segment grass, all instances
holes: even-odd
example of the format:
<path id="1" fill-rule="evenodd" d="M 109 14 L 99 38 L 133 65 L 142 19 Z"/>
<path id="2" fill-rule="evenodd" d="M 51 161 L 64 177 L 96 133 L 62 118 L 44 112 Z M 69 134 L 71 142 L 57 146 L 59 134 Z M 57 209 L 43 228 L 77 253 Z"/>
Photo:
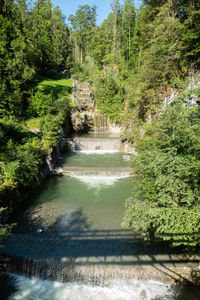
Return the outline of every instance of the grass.
<path id="1" fill-rule="evenodd" d="M 59 96 L 71 96 L 72 90 L 72 81 L 71 79 L 67 79 L 66 77 L 62 75 L 58 75 L 54 78 L 49 78 L 39 75 L 37 75 L 36 80 L 37 84 L 37 88 L 42 90 L 45 94 L 49 94 L 50 93 L 54 95 L 58 100 Z"/>
<path id="2" fill-rule="evenodd" d="M 36 75 L 35 80 L 35 85 L 37 90 L 42 90 L 43 93 L 47 95 L 51 94 L 55 97 L 54 98 L 59 100 L 60 99 L 67 96 L 71 101 L 72 85 L 72 81 L 71 79 L 67 79 L 66 77 L 62 75 L 58 75 L 53 78 L 49 78 L 44 76 L 38 75 Z M 36 117 L 38 118 L 31 118 L 27 120 L 26 119 L 26 123 L 27 127 L 32 128 L 40 128 L 41 123 L 42 119 L 41 117 Z"/>

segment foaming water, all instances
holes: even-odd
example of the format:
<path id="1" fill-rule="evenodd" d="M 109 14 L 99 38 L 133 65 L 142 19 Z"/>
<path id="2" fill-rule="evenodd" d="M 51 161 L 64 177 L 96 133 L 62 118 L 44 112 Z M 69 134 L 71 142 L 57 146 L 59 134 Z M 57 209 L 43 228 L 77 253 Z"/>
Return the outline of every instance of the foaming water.
<path id="1" fill-rule="evenodd" d="M 74 150 L 71 152 L 78 153 L 83 153 L 88 155 L 91 154 L 109 154 L 118 153 L 121 151 L 117 150 Z"/>
<path id="2" fill-rule="evenodd" d="M 126 161 L 130 161 L 130 156 L 128 155 L 123 155 L 123 159 Z"/>
<path id="3" fill-rule="evenodd" d="M 81 284 L 80 282 L 66 283 L 62 283 L 54 281 L 42 280 L 35 278 L 30 278 L 23 276 L 11 274 L 11 277 L 16 283 L 17 292 L 13 295 L 9 297 L 9 300 L 30 300 L 34 299 L 41 300 L 86 300 L 111 300 L 109 299 L 118 300 L 146 300 L 161 299 L 170 300 L 175 299 L 174 291 L 170 285 L 154 281 L 130 280 L 106 280 L 103 285 L 99 285 Z"/>
<path id="4" fill-rule="evenodd" d="M 98 191 L 103 188 L 105 188 L 113 185 L 119 180 L 123 178 L 126 178 L 130 176 L 126 175 L 128 176 L 80 176 L 72 175 L 72 177 L 74 177 L 78 179 L 87 186 L 88 189 L 95 189 Z"/>

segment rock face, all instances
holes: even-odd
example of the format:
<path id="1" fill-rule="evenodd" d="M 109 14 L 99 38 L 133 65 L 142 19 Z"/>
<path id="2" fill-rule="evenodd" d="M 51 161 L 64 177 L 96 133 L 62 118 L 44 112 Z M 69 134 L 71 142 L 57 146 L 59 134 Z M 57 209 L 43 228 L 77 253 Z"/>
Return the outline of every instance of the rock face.
<path id="1" fill-rule="evenodd" d="M 79 134 L 82 133 L 92 132 L 97 133 L 104 133 L 111 134 L 119 138 L 121 133 L 124 131 L 125 127 L 119 126 L 109 121 L 106 115 L 100 114 L 97 110 L 96 103 L 92 91 L 92 87 L 88 82 L 84 82 L 80 83 L 75 79 L 73 82 L 72 101 L 76 104 L 76 108 L 72 111 L 71 116 L 72 127 L 74 132 Z M 130 144 L 126 141 L 121 141 L 120 151 L 128 153 L 135 153 L 134 146 Z M 75 141 L 72 139 L 67 139 L 67 146 L 69 151 L 73 150 L 77 146 Z"/>
<path id="2" fill-rule="evenodd" d="M 71 118 L 73 129 L 74 131 L 79 133 L 86 132 L 87 132 L 93 129 L 94 125 L 94 113 L 96 108 L 94 98 L 90 84 L 87 82 L 80 83 L 76 80 L 74 80 L 73 83 L 72 97 L 72 101 L 76 104 L 76 108 L 72 111 Z"/>
<path id="3" fill-rule="evenodd" d="M 91 86 L 88 82 L 84 82 L 80 83 L 76 80 L 74 80 L 73 85 L 72 97 L 72 101 L 76 104 L 76 108 L 72 111 L 71 118 L 72 123 L 74 132 L 79 133 L 86 133 L 89 131 L 97 132 L 101 132 L 101 133 L 110 131 L 109 128 L 109 122 L 106 115 L 97 112 L 96 104 L 92 90 Z M 111 127 L 112 130 L 112 126 Z"/>
<path id="4" fill-rule="evenodd" d="M 92 92 L 92 88 L 88 82 L 84 82 L 80 83 L 76 80 L 73 81 L 72 100 L 77 106 L 80 111 L 88 111 L 93 112 L 95 109 L 95 105 L 94 96 Z"/>

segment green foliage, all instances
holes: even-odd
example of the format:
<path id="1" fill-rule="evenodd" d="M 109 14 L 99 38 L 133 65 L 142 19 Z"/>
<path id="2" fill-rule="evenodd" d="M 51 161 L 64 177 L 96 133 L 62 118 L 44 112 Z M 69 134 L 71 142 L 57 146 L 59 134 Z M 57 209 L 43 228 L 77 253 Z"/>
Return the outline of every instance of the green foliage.
<path id="1" fill-rule="evenodd" d="M 8 225 L 4 225 L 0 224 L 0 249 L 2 246 L 2 242 L 9 236 L 12 229 L 12 227 Z"/>
<path id="2" fill-rule="evenodd" d="M 47 150 L 57 145 L 59 141 L 61 126 L 64 120 L 63 121 L 63 117 L 61 114 L 56 116 L 55 115 L 47 114 L 43 119 L 41 125 L 41 131 L 43 139 L 43 146 L 45 150 Z"/>
<path id="3" fill-rule="evenodd" d="M 50 0 L 38 0 L 34 2 L 34 6 L 31 12 L 31 17 L 30 21 L 31 31 L 30 39 L 31 45 L 30 53 L 32 61 L 36 70 L 43 74 L 51 74 L 57 71 L 63 70 L 65 67 L 65 62 L 71 51 L 70 49 L 69 32 L 68 28 L 65 23 L 65 18 L 62 13 L 60 9 L 56 6 L 52 11 L 52 4 Z"/>
<path id="4" fill-rule="evenodd" d="M 189 65 L 194 64 L 198 66 L 199 68 L 200 62 L 200 58 L 199 54 L 200 50 L 199 36 L 200 28 L 200 4 L 195 1 L 196 3 L 191 4 L 187 3 L 184 6 L 184 12 L 182 16 L 181 17 L 181 23 L 180 27 L 181 31 L 181 35 L 182 45 L 180 49 L 181 59 L 181 64 L 184 69 Z"/>
<path id="5" fill-rule="evenodd" d="M 73 71 L 74 77 L 78 79 L 80 82 L 87 81 L 91 83 L 95 80 L 96 73 L 98 72 L 98 69 L 94 62 L 94 60 L 89 56 L 87 56 L 83 64 L 77 63 L 74 64 Z"/>
<path id="6" fill-rule="evenodd" d="M 45 95 L 42 91 L 38 90 L 36 93 L 29 98 L 29 104 L 30 102 L 29 109 L 29 113 L 31 116 L 40 117 L 41 117 L 48 113 L 50 109 L 53 104 L 53 98 L 51 94 Z"/>
<path id="7" fill-rule="evenodd" d="M 112 60 L 113 62 L 112 55 L 112 47 L 113 39 L 112 24 L 112 20 L 109 18 L 105 20 L 104 21 L 101 26 L 96 29 L 96 33 L 91 42 L 91 47 L 92 47 L 91 51 L 91 55 L 95 62 L 100 68 L 104 66 L 105 65 L 109 65 Z"/>
<path id="8" fill-rule="evenodd" d="M 58 71 L 64 70 L 66 61 L 71 54 L 70 46 L 69 31 L 65 23 L 65 19 L 58 7 L 52 9 L 52 5 L 50 0 L 36 0 L 33 7 L 29 8 L 25 0 L 14 1 L 10 0 L 8 5 L 6 1 L 2 3 L 2 9 L 0 12 L 0 100 L 0 117 L 9 116 L 14 116 L 18 118 L 24 117 L 24 109 L 27 105 L 27 98 L 36 72 L 44 74 L 52 74 Z"/>
<path id="9" fill-rule="evenodd" d="M 147 238 L 160 237 L 165 240 L 170 240 L 173 246 L 183 245 L 190 249 L 195 249 L 199 244 L 200 216 L 199 212 L 200 204 L 199 174 L 200 168 L 200 157 L 199 153 L 200 137 L 200 128 L 199 107 L 186 108 L 181 101 L 169 107 L 156 119 L 151 124 L 146 127 L 144 136 L 137 139 L 137 146 L 136 150 L 138 154 L 133 158 L 133 180 L 136 184 L 139 190 L 134 192 L 132 197 L 127 201 L 124 222 L 125 224 L 135 230 L 142 230 Z"/>
<path id="10" fill-rule="evenodd" d="M 29 128 L 36 128 L 41 131 L 41 136 L 43 143 L 44 150 L 48 150 L 52 147 L 56 146 L 59 140 L 60 130 L 63 123 L 69 111 L 72 106 L 70 95 L 72 88 L 72 80 L 67 79 L 63 76 L 57 76 L 56 79 L 49 78 L 42 76 L 37 76 L 36 80 L 37 84 L 36 91 L 29 99 L 28 115 L 30 118 L 25 122 Z"/>
<path id="11" fill-rule="evenodd" d="M 24 89 L 32 78 L 34 74 L 34 70 L 29 64 L 27 53 L 28 51 L 26 37 L 22 33 L 18 18 L 19 8 L 14 1 L 10 1 L 8 6 L 5 1 L 2 5 L 2 9 L 3 13 L 0 13 L 0 81 L 0 117 L 7 115 L 13 115 L 20 116 L 23 103 L 23 91 Z"/>
<path id="12" fill-rule="evenodd" d="M 30 127 L 40 129 L 43 141 L 43 150 L 42 147 L 41 140 L 33 133 L 29 131 L 26 127 L 13 118 L 5 118 L 1 120 L 0 125 L 1 140 L 0 141 L 1 150 L 0 155 L 0 190 L 11 189 L 19 185 L 28 186 L 37 181 L 40 166 L 44 155 L 44 151 L 54 146 L 56 146 L 59 140 L 59 131 L 70 108 L 70 100 L 68 95 L 71 91 L 72 81 L 66 79 L 60 76 L 58 80 L 54 80 L 42 77 L 38 77 L 39 83 L 35 95 L 32 95 L 29 99 L 30 104 L 28 110 L 31 119 L 26 121 Z M 33 119 L 34 115 L 39 118 Z"/>
<path id="13" fill-rule="evenodd" d="M 194 1 L 185 2 L 171 1 L 145 1 L 137 14 L 134 7 L 134 3 L 130 0 L 126 0 L 121 5 L 118 0 L 112 2 L 112 12 L 99 28 L 97 26 L 95 35 L 91 40 L 91 49 L 89 54 L 94 60 L 94 62 L 102 72 L 109 67 L 113 69 L 113 65 L 117 65 L 118 73 L 115 74 L 125 88 L 125 97 L 134 120 L 138 119 L 145 121 L 148 116 L 156 114 L 159 111 L 162 104 L 162 96 L 171 83 L 177 81 L 182 82 L 185 75 L 190 67 L 199 65 L 199 4 Z M 79 79 L 84 71 L 81 66 L 75 66 L 78 67 L 76 72 L 80 74 Z M 101 106 L 102 102 L 97 101 L 100 110 L 106 111 Z M 95 75 L 92 82 L 95 84 Z M 87 76 L 81 76 L 87 79 Z"/>
<path id="14" fill-rule="evenodd" d="M 62 98 L 60 97 L 70 96 L 72 91 L 72 80 L 66 78 L 65 76 L 56 74 L 57 75 L 52 78 L 37 75 L 36 79 L 37 89 L 42 91 L 45 95 L 52 94 L 54 98 L 55 99 Z"/>
<path id="15" fill-rule="evenodd" d="M 72 29 L 73 29 L 72 36 L 74 41 L 75 57 L 75 61 L 78 62 L 82 63 L 87 55 L 89 54 L 91 47 L 91 41 L 95 33 L 96 13 L 96 6 L 82 5 L 84 6 L 80 6 L 75 15 L 70 15 L 68 19 L 70 21 Z"/>
<path id="16" fill-rule="evenodd" d="M 11 149 L 12 147 L 12 143 L 14 143 L 18 144 L 27 142 L 29 139 L 34 137 L 34 135 L 29 131 L 21 124 L 15 119 L 13 118 L 5 118 L 1 120 L 1 126 L 3 135 L 0 141 L 0 145 L 2 150 L 5 145 L 9 144 L 9 148 Z M 1 152 L 0 154 L 1 156 Z"/>
<path id="17" fill-rule="evenodd" d="M 33 118 L 26 120 L 26 124 L 28 128 L 31 128 L 40 129 L 42 120 L 42 117 L 36 117 L 38 118 Z"/>
<path id="18" fill-rule="evenodd" d="M 1 140 L 0 165 L 0 180 L 1 188 L 3 189 L 9 186 L 12 187 L 19 183 L 25 186 L 29 185 L 33 180 L 37 179 L 38 173 L 38 168 L 41 163 L 41 159 L 43 155 L 43 152 L 41 148 L 40 141 L 37 137 L 21 125 L 15 120 L 9 119 L 11 120 L 2 120 L 1 124 L 2 124 L 4 134 Z"/>
<path id="19" fill-rule="evenodd" d="M 25 0 L 11 0 L 9 1 L 1 1 L 0 10 L 0 119 L 0 191 L 3 192 L 18 188 L 30 186 L 37 181 L 40 167 L 43 162 L 44 150 L 42 147 L 41 137 L 27 129 L 24 123 L 25 120 L 30 124 L 43 129 L 42 134 L 45 150 L 50 147 L 55 146 L 58 141 L 59 130 L 70 107 L 70 101 L 69 97 L 72 87 L 72 82 L 61 76 L 53 80 L 41 78 L 35 73 L 46 74 L 53 74 L 64 70 L 66 66 L 66 62 L 71 55 L 69 31 L 62 13 L 58 7 L 52 8 L 51 0 L 37 0 L 32 6 L 28 6 Z M 9 234 L 11 227 L 0 224 L 0 241 Z M 33 117 L 37 117 L 37 124 L 33 122 Z M 31 119 L 31 123 L 27 121 L 27 117 Z M 43 125 L 41 119 L 43 118 Z"/>
<path id="20" fill-rule="evenodd" d="M 122 54 L 125 60 L 131 64 L 132 62 L 132 57 L 134 53 L 133 50 L 134 40 L 133 38 L 135 34 L 135 23 L 136 15 L 135 11 L 134 2 L 130 0 L 126 0 L 124 1 L 124 5 L 122 8 L 122 26 L 121 24 L 122 30 L 121 28 L 122 36 L 122 42 L 121 40 L 122 46 L 121 45 L 122 50 Z"/>
<path id="21" fill-rule="evenodd" d="M 103 73 L 100 73 L 94 83 L 94 91 L 95 97 L 99 111 L 103 114 L 107 114 L 112 121 L 120 122 L 120 117 L 122 113 L 124 108 L 123 95 L 123 89 L 112 71 L 108 70 Z"/>
<path id="22" fill-rule="evenodd" d="M 134 93 L 131 102 L 132 107 L 135 106 L 135 114 L 144 121 L 149 113 L 155 114 L 163 99 L 160 96 L 167 87 L 171 78 L 177 77 L 178 71 L 178 67 L 180 56 L 178 51 L 179 51 L 181 45 L 180 32 L 180 23 L 179 19 L 174 17 L 174 13 L 172 9 L 172 5 L 170 1 L 167 1 L 166 3 L 152 11 L 149 6 L 143 8 L 140 13 L 139 22 L 140 27 L 136 34 L 137 40 L 137 56 L 135 59 L 135 64 L 136 70 L 132 77 L 131 84 L 134 88 Z"/>
<path id="23" fill-rule="evenodd" d="M 70 98 L 69 99 L 72 88 L 72 80 L 67 79 L 62 76 L 58 76 L 56 80 L 41 76 L 40 76 L 36 78 L 38 79 L 37 89 L 36 93 L 29 99 L 30 103 L 29 109 L 29 115 L 31 115 L 31 119 L 26 121 L 27 125 L 34 128 L 40 128 L 44 147 L 45 151 L 46 150 L 52 147 L 56 146 L 59 140 L 59 132 L 62 125 L 68 112 L 72 105 Z M 34 116 L 37 118 L 32 118 Z"/>
<path id="24" fill-rule="evenodd" d="M 51 19 L 51 32 L 53 33 L 52 38 L 52 46 L 53 52 L 52 50 L 51 56 L 54 66 L 55 70 L 58 71 L 63 70 L 65 67 L 66 59 L 71 56 L 71 47 L 69 35 L 70 35 L 67 25 L 65 23 L 65 18 L 61 10 L 57 7 L 55 7 L 52 12 Z"/>

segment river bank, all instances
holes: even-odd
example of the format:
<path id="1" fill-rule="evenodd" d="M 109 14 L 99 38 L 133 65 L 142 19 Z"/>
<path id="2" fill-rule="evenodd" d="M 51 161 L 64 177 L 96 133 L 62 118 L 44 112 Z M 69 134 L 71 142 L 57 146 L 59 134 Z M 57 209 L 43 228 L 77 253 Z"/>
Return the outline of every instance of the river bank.
<path id="1" fill-rule="evenodd" d="M 76 284 L 82 291 L 81 284 L 88 288 L 92 286 L 96 288 L 108 285 L 110 289 L 116 280 L 129 289 L 129 293 L 135 293 L 140 300 L 143 294 L 148 296 L 151 285 L 152 289 L 151 295 L 156 295 L 156 289 L 163 284 L 170 284 L 163 295 L 171 299 L 185 299 L 174 295 L 181 295 L 183 291 L 185 295 L 190 295 L 190 299 L 199 299 L 195 295 L 199 289 L 189 286 L 196 282 L 194 269 L 199 265 L 199 256 L 182 256 L 181 249 L 171 249 L 167 243 L 159 242 L 150 245 L 144 242 L 142 235 L 122 228 L 120 224 L 123 216 L 125 199 L 130 195 L 132 184 L 124 173 L 124 169 L 129 165 L 128 157 L 116 149 L 108 149 L 108 144 L 112 148 L 114 144 L 110 138 L 104 140 L 105 148 L 101 150 L 91 150 L 91 135 L 89 135 L 88 143 L 84 150 L 75 150 L 70 153 L 63 154 L 58 166 L 69 172 L 70 176 L 53 177 L 46 180 L 40 189 L 33 196 L 30 205 L 24 209 L 18 217 L 18 224 L 12 236 L 7 242 L 3 251 L 7 261 L 7 271 L 22 274 L 22 278 L 17 275 L 8 275 L 16 279 L 18 293 L 22 292 L 21 280 L 27 282 L 26 289 L 33 280 L 35 280 L 35 286 L 46 290 L 45 286 L 51 285 L 50 280 L 66 289 Z M 61 292 L 59 287 L 57 292 L 52 290 L 53 295 Z M 99 138 L 102 144 L 102 137 L 99 133 Z M 39 299 L 46 299 L 41 294 Z M 156 281 L 154 288 L 152 280 Z M 30 294 L 35 293 L 31 288 Z M 136 286 L 140 287 L 138 292 Z M 71 287 L 69 293 L 72 293 Z"/>

